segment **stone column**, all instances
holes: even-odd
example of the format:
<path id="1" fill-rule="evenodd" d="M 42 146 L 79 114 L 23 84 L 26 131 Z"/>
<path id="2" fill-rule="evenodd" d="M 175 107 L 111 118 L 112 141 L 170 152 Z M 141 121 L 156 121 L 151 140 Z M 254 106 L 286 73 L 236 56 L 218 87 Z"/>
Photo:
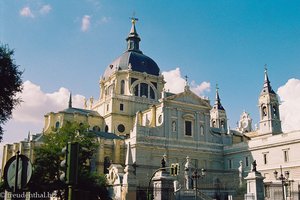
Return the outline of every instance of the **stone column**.
<path id="1" fill-rule="evenodd" d="M 121 149 L 120 140 L 116 139 L 112 140 L 114 141 L 114 163 L 118 163 L 118 165 L 121 161 L 120 162 L 120 157 Z"/>
<path id="2" fill-rule="evenodd" d="M 252 164 L 252 168 L 251 172 L 249 172 L 247 177 L 245 179 L 247 182 L 247 194 L 245 194 L 245 200 L 264 200 L 264 186 L 263 181 L 264 177 L 262 176 L 260 172 L 256 171 L 256 162 L 255 160 Z"/>

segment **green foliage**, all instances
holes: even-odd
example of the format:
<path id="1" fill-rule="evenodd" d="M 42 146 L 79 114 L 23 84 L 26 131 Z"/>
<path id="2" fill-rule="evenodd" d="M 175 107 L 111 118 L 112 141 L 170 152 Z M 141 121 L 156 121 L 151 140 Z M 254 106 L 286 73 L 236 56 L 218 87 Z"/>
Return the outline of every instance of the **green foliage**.
<path id="1" fill-rule="evenodd" d="M 0 142 L 2 141 L 2 137 L 3 133 L 2 125 L 9 119 L 10 119 L 12 115 L 12 111 L 16 105 L 20 103 L 20 98 L 16 97 L 16 94 L 22 91 L 22 82 L 21 77 L 23 72 L 19 71 L 18 67 L 20 67 L 14 63 L 14 61 L 13 57 L 14 51 L 9 49 L 7 45 L 4 45 L 0 44 Z"/>
<path id="2" fill-rule="evenodd" d="M 243 181 L 241 186 L 239 186 L 236 190 L 236 195 L 241 196 L 242 196 L 247 193 L 247 183 L 244 181 Z"/>
<path id="3" fill-rule="evenodd" d="M 93 132 L 88 131 L 88 126 L 73 122 L 66 122 L 63 127 L 48 134 L 43 136 L 43 145 L 35 149 L 35 154 L 34 171 L 30 187 L 30 192 L 49 192 L 58 191 L 58 195 L 64 200 L 64 192 L 67 186 L 59 179 L 60 175 L 60 162 L 64 159 L 64 155 L 61 152 L 63 147 L 65 147 L 68 142 L 77 142 L 80 144 L 79 163 L 79 174 L 77 187 L 78 191 L 89 193 L 89 199 L 96 199 L 101 196 L 105 199 L 107 199 L 106 183 L 104 177 L 91 172 L 88 162 L 93 156 L 97 149 L 98 145 L 96 138 Z"/>

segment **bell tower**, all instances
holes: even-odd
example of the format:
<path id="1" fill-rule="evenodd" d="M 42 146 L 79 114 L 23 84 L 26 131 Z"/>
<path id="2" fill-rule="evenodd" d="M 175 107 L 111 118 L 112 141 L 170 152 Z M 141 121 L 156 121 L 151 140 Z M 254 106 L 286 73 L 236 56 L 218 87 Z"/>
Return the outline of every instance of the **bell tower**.
<path id="1" fill-rule="evenodd" d="M 264 77 L 264 83 L 263 88 L 260 94 L 258 102 L 259 104 L 260 121 L 259 122 L 259 133 L 260 135 L 271 134 L 277 134 L 282 133 L 280 117 L 279 110 L 279 101 L 277 95 L 273 90 L 270 84 L 270 83 L 267 72 L 267 68 L 265 66 Z"/>
<path id="2" fill-rule="evenodd" d="M 217 84 L 216 87 L 216 95 L 215 102 L 212 109 L 211 108 L 210 115 L 211 119 L 210 122 L 210 126 L 214 128 L 217 128 L 224 129 L 226 132 L 227 128 L 227 119 L 226 112 L 224 108 L 221 103 L 221 101 L 219 95 L 218 89 L 219 89 Z"/>

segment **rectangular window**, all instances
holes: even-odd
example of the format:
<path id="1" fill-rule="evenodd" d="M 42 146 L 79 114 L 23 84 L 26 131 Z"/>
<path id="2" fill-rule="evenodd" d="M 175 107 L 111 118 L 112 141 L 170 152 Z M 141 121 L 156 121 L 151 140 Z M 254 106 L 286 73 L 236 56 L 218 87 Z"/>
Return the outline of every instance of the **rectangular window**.
<path id="1" fill-rule="evenodd" d="M 288 162 L 289 161 L 288 150 L 283 150 L 284 158 L 284 162 Z"/>
<path id="2" fill-rule="evenodd" d="M 190 136 L 192 136 L 192 122 L 190 121 L 185 121 L 185 135 Z"/>
<path id="3" fill-rule="evenodd" d="M 249 160 L 247 155 L 245 158 L 245 166 L 248 167 L 249 165 Z"/>
<path id="4" fill-rule="evenodd" d="M 232 160 L 230 158 L 228 161 L 228 168 L 231 169 L 232 169 Z"/>
<path id="5" fill-rule="evenodd" d="M 264 153 L 263 156 L 263 163 L 266 165 L 268 162 L 267 157 L 267 153 Z"/>
<path id="6" fill-rule="evenodd" d="M 124 109 L 124 104 L 121 103 L 120 106 L 120 111 L 123 111 Z"/>
<path id="7" fill-rule="evenodd" d="M 109 104 L 107 104 L 106 110 L 109 111 Z"/>

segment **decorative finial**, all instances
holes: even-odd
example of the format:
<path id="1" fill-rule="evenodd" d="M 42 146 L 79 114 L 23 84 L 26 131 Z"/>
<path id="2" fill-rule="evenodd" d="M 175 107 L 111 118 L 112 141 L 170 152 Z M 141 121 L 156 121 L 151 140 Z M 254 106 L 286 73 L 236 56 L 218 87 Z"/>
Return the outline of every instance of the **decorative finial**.
<path id="1" fill-rule="evenodd" d="M 92 95 L 90 98 L 90 109 L 92 109 L 94 101 L 94 99 Z"/>
<path id="2" fill-rule="evenodd" d="M 135 12 L 133 12 L 132 17 L 130 17 L 132 24 L 135 25 L 136 23 L 137 20 L 138 22 L 138 18 L 135 17 Z"/>
<path id="3" fill-rule="evenodd" d="M 265 72 L 267 72 L 267 64 L 265 64 L 264 67 Z"/>
<path id="4" fill-rule="evenodd" d="M 218 88 L 218 84 L 216 84 L 216 91 L 218 91 L 219 87 Z"/>
<path id="5" fill-rule="evenodd" d="M 127 44 L 127 50 L 130 51 L 134 51 L 140 53 L 142 53 L 143 52 L 139 50 L 139 43 L 141 39 L 140 38 L 136 30 L 135 25 L 138 20 L 138 18 L 134 17 L 135 13 L 133 13 L 133 16 L 128 19 L 130 19 L 132 24 L 128 37 L 126 38 Z"/>
<path id="6" fill-rule="evenodd" d="M 71 108 L 72 108 L 72 93 L 70 91 L 69 102 L 68 107 Z"/>

